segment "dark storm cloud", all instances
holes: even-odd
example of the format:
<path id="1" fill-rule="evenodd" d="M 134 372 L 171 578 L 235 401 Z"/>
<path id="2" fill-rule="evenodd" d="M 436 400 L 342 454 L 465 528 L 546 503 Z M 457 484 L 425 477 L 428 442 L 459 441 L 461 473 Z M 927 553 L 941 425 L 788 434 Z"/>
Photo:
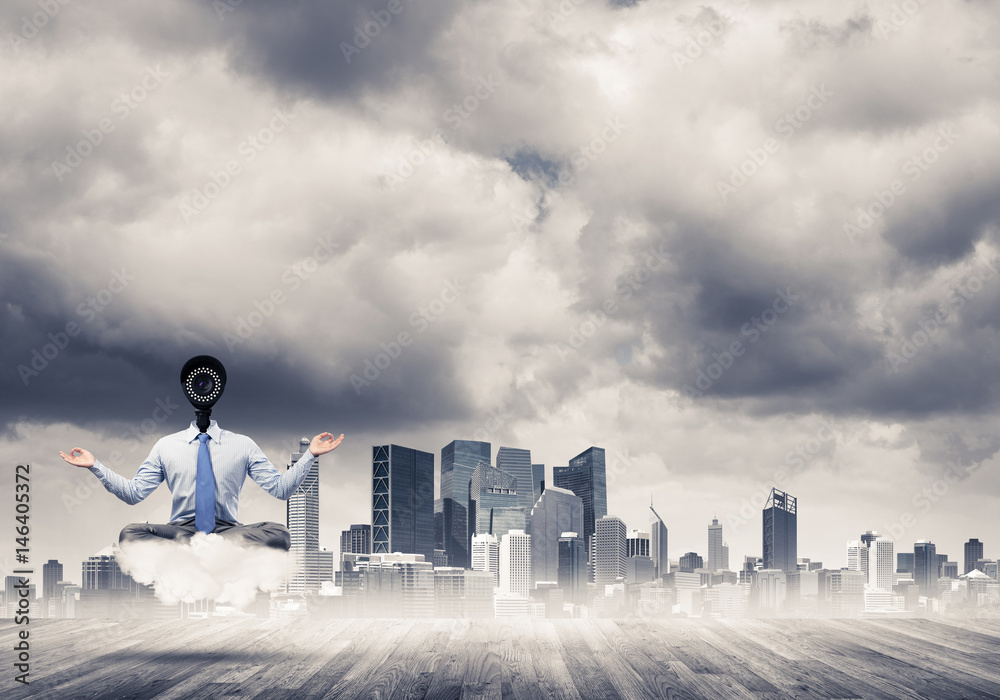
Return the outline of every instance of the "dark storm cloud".
<path id="1" fill-rule="evenodd" d="M 442 0 L 431 3 L 412 0 L 352 0 L 348 2 L 325 2 L 318 0 L 276 3 L 265 0 L 245 0 L 221 17 L 219 35 L 230 48 L 230 63 L 237 72 L 265 79 L 278 90 L 316 97 L 334 99 L 393 88 L 409 80 L 424 81 L 441 68 L 433 49 L 435 42 L 448 28 L 461 4 L 453 0 Z"/>
<path id="2" fill-rule="evenodd" d="M 883 237 L 906 259 L 928 266 L 951 263 L 970 254 L 977 241 L 988 238 L 995 244 L 1000 242 L 997 231 L 1000 224 L 1000 182 L 994 177 L 985 182 L 975 182 L 972 172 L 967 172 L 956 182 L 951 182 L 941 187 L 941 198 L 915 202 L 890 224 Z"/>

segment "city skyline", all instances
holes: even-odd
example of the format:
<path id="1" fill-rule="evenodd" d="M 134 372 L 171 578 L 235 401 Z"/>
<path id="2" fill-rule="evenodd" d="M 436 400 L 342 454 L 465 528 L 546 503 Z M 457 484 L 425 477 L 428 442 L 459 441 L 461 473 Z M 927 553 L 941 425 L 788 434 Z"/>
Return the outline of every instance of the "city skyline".
<path id="1" fill-rule="evenodd" d="M 678 562 L 683 553 L 690 551 L 700 554 L 707 563 L 708 559 L 708 547 L 704 545 L 704 540 L 699 546 L 696 542 L 694 546 L 689 548 L 685 547 L 678 549 L 674 544 L 673 540 L 675 528 L 680 529 L 691 529 L 690 524 L 678 523 L 672 527 L 668 521 L 667 526 L 670 533 L 670 547 L 669 545 L 670 558 L 674 563 Z M 968 537 L 960 543 L 956 543 L 955 547 L 945 546 L 941 546 L 940 540 L 935 539 L 932 532 L 930 537 L 926 538 L 932 542 L 934 542 L 938 552 L 943 552 L 947 553 L 951 560 L 957 562 L 960 568 L 959 573 L 963 573 L 961 570 L 963 560 L 962 555 L 964 548 L 965 542 L 975 537 Z M 629 529 L 637 527 L 650 527 L 642 523 L 643 517 L 641 514 L 627 514 L 619 515 L 613 512 L 608 515 L 620 517 Z M 839 568 L 849 566 L 849 561 L 847 556 L 842 555 L 838 563 L 837 557 L 829 558 L 823 558 L 819 556 L 811 556 L 810 558 L 815 561 L 822 561 L 825 567 Z M 339 547 L 336 543 L 332 541 L 331 533 L 324 533 L 321 543 L 322 547 L 333 552 L 339 552 Z M 746 552 L 740 551 L 738 557 L 734 557 L 731 561 L 731 569 L 736 570 L 733 566 L 732 561 L 741 561 L 744 556 L 762 556 L 762 551 L 753 551 L 747 550 Z M 920 540 L 914 540 L 914 543 L 896 540 L 892 540 L 897 544 L 896 551 L 905 551 L 910 546 Z M 439 476 L 439 465 L 437 456 L 432 453 L 429 455 L 433 457 L 435 478 Z M 69 564 L 67 580 L 76 581 L 76 578 L 72 575 L 75 570 L 75 565 Z M 867 533 L 863 531 L 856 534 L 852 532 L 845 530 L 846 535 L 852 537 L 859 536 L 864 539 Z M 799 556 L 809 556 L 810 551 L 808 547 L 804 553 L 801 549 L 798 553 Z M 83 554 L 81 561 L 94 554 L 92 552 L 88 554 Z M 707 519 L 706 526 L 711 527 L 711 521 L 718 518 Z M 761 530 L 758 527 L 756 537 L 759 542 Z M 494 449 L 497 453 L 503 446 L 497 445 Z M 986 545 L 986 556 L 989 557 L 988 540 Z M 421 451 L 410 448 L 402 447 L 403 450 L 412 450 L 419 452 Z M 294 462 L 295 455 L 300 453 L 296 452 L 291 454 L 291 458 Z M 725 540 L 729 540 L 728 528 L 727 527 Z M 720 520 L 719 524 L 725 527 L 725 523 Z M 869 528 L 867 535 L 872 536 L 871 530 Z M 252 482 L 248 482 L 248 487 L 253 486 Z M 338 568 L 336 562 L 334 562 L 334 569 Z M 594 448 L 586 449 L 583 454 Z M 762 518 L 759 514 L 757 519 L 762 520 Z M 902 550 L 898 545 L 903 544 Z M 841 550 L 844 549 L 841 542 Z M 323 471 L 319 468 L 318 473 Z M 65 563 L 63 559 L 58 560 Z M 371 446 L 374 449 L 378 446 Z M 613 490 L 609 488 L 609 493 Z M 351 529 L 348 525 L 346 529 Z M 398 447 L 396 444 L 391 446 Z M 371 465 L 368 470 L 371 471 Z M 285 509 L 290 507 L 286 505 Z M 339 535 L 337 539 L 339 542 Z"/>

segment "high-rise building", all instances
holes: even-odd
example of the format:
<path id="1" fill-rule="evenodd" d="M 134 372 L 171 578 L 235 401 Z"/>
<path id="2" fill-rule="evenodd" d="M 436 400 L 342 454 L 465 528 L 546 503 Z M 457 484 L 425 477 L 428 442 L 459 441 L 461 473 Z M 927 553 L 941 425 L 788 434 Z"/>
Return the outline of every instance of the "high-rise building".
<path id="1" fill-rule="evenodd" d="M 983 543 L 974 538 L 967 541 L 964 546 L 964 569 L 963 574 L 967 574 L 977 568 L 977 562 L 984 557 L 984 550 Z"/>
<path id="2" fill-rule="evenodd" d="M 870 588 L 888 592 L 892 591 L 894 583 L 894 570 L 895 566 L 894 547 L 893 541 L 886 537 L 878 536 L 870 543 L 868 559 L 868 583 Z"/>
<path id="3" fill-rule="evenodd" d="M 94 554 L 82 563 L 82 572 L 83 584 L 81 588 L 79 604 L 73 609 L 76 617 L 118 617 L 138 614 L 135 606 L 143 601 L 150 593 L 150 589 L 134 580 L 120 569 L 119 560 L 121 550 L 116 542 Z"/>
<path id="4" fill-rule="evenodd" d="M 651 523 L 651 555 L 654 565 L 654 577 L 661 578 L 670 572 L 668 549 L 668 531 L 664 523 L 654 508 L 651 499 L 650 510 L 653 515 Z"/>
<path id="5" fill-rule="evenodd" d="M 933 543 L 927 540 L 919 540 L 914 545 L 914 581 L 917 586 L 921 596 L 936 597 L 939 566 L 937 558 L 936 547 Z"/>
<path id="6" fill-rule="evenodd" d="M 728 547 L 724 541 L 723 536 L 723 526 L 719 522 L 717 518 L 713 518 L 712 524 L 708 526 L 708 559 L 705 567 L 712 571 L 724 570 L 728 570 L 729 566 L 728 556 L 729 554 Z"/>
<path id="7" fill-rule="evenodd" d="M 877 532 L 869 530 L 865 533 L 861 535 L 860 540 L 866 546 L 870 548 L 874 540 L 879 536 Z"/>
<path id="8" fill-rule="evenodd" d="M 352 524 L 348 530 L 341 531 L 340 549 L 341 557 L 344 553 L 359 554 L 371 554 L 371 526 L 367 524 Z"/>
<path id="9" fill-rule="evenodd" d="M 915 570 L 914 557 L 914 553 L 910 552 L 900 552 L 896 554 L 897 562 L 896 569 L 897 573 L 906 573 L 913 574 Z"/>
<path id="10" fill-rule="evenodd" d="M 605 452 L 603 448 L 591 447 L 572 459 L 567 467 L 553 467 L 553 485 L 570 490 L 582 499 L 584 504 L 584 527 L 583 534 L 586 541 L 594 535 L 596 521 L 607 514 L 607 496 Z"/>
<path id="11" fill-rule="evenodd" d="M 131 590 L 135 584 L 130 576 L 122 571 L 118 562 L 118 556 L 121 552 L 120 547 L 115 543 L 91 556 L 82 564 L 82 590 Z"/>
<path id="12" fill-rule="evenodd" d="M 431 562 L 425 561 L 423 555 L 411 553 L 374 553 L 370 554 L 345 554 L 344 558 L 342 580 L 346 609 L 352 612 L 351 616 L 368 617 L 433 617 L 435 613 L 435 593 L 434 568 Z"/>
<path id="13" fill-rule="evenodd" d="M 476 467 L 482 462 L 491 464 L 491 444 L 486 442 L 456 439 L 441 449 L 441 461 L 440 500 L 435 503 L 435 519 L 440 518 L 440 524 L 434 527 L 441 532 L 441 540 L 436 544 L 447 552 L 449 567 L 470 567 L 469 536 L 469 485 Z M 433 479 L 430 486 L 433 490 Z"/>
<path id="14" fill-rule="evenodd" d="M 499 538 L 511 529 L 526 530 L 526 516 L 521 506 L 517 477 L 482 461 L 474 471 L 469 484 L 469 502 L 470 543 L 473 534 L 481 534 L 492 533 Z"/>
<path id="15" fill-rule="evenodd" d="M 499 447 L 496 458 L 496 468 L 501 470 L 516 478 L 518 487 L 517 498 L 517 504 L 527 517 L 536 499 L 534 496 L 533 473 L 531 461 L 530 450 L 510 447 Z"/>
<path id="16" fill-rule="evenodd" d="M 855 540 L 847 542 L 847 569 L 863 572 L 866 581 L 868 580 L 869 572 L 869 547 L 863 540 Z"/>
<path id="17" fill-rule="evenodd" d="M 63 580 L 63 565 L 58 560 L 50 559 L 43 566 L 43 590 L 42 607 L 45 615 L 49 615 L 49 604 L 54 598 L 57 583 Z"/>
<path id="18" fill-rule="evenodd" d="M 531 589 L 531 537 L 522 530 L 511 530 L 501 538 L 499 554 L 499 588 L 505 593 L 516 596 L 527 598 Z"/>
<path id="19" fill-rule="evenodd" d="M 636 556 L 650 557 L 650 533 L 636 529 L 628 531 L 627 540 L 627 553 L 629 557 Z"/>
<path id="20" fill-rule="evenodd" d="M 533 503 L 536 502 L 541 495 L 544 488 L 544 464 L 532 464 Z"/>
<path id="21" fill-rule="evenodd" d="M 569 602 L 577 604 L 582 602 L 587 588 L 587 556 L 584 541 L 576 532 L 563 532 L 558 540 L 558 566 L 557 579 L 558 586 L 565 592 L 565 599 Z"/>
<path id="22" fill-rule="evenodd" d="M 757 601 L 760 608 L 775 610 L 783 607 L 787 594 L 787 576 L 785 570 L 765 568 L 757 573 L 755 584 L 757 589 Z"/>
<path id="23" fill-rule="evenodd" d="M 763 511 L 763 561 L 765 569 L 780 569 L 786 572 L 797 572 L 797 499 L 773 487 Z"/>
<path id="24" fill-rule="evenodd" d="M 626 563 L 626 579 L 629 584 L 641 584 L 653 581 L 654 577 L 654 569 L 652 560 L 649 556 L 643 555 L 634 555 L 627 558 Z"/>
<path id="25" fill-rule="evenodd" d="M 494 578 L 494 586 L 499 586 L 499 543 L 496 536 L 489 533 L 473 535 L 471 546 L 471 569 L 478 571 L 486 571 L 492 573 Z"/>
<path id="26" fill-rule="evenodd" d="M 598 519 L 595 525 L 595 556 L 594 569 L 595 583 L 600 587 L 604 585 L 617 583 L 619 578 L 625 578 L 627 571 L 628 550 L 627 545 L 627 530 L 624 522 L 616 516 L 605 516 Z"/>
<path id="27" fill-rule="evenodd" d="M 532 582 L 543 581 L 557 581 L 559 560 L 559 540 L 564 532 L 582 533 L 584 520 L 584 507 L 583 500 L 571 491 L 560 487 L 547 487 L 531 510 L 529 519 L 532 553 Z"/>
<path id="28" fill-rule="evenodd" d="M 372 553 L 409 553 L 422 555 L 425 563 L 432 565 L 434 553 L 434 454 L 392 444 L 373 447 L 372 536 Z"/>
<path id="29" fill-rule="evenodd" d="M 291 550 L 300 554 L 309 551 L 319 551 L 319 467 L 320 457 L 315 457 L 304 480 L 296 491 L 286 502 L 286 523 L 291 539 Z M 290 463 L 285 468 L 289 470 L 309 447 L 310 441 L 308 437 L 301 437 L 299 445 L 299 451 L 290 455 Z"/>
<path id="30" fill-rule="evenodd" d="M 435 617 L 468 618 L 492 618 L 494 614 L 494 588 L 496 584 L 493 576 L 488 572 L 477 570 L 469 570 L 456 567 L 442 567 L 434 569 L 434 589 Z"/>
<path id="31" fill-rule="evenodd" d="M 683 572 L 692 572 L 696 569 L 704 569 L 704 562 L 702 557 L 695 552 L 688 552 L 680 557 L 678 564 L 679 570 Z"/>
<path id="32" fill-rule="evenodd" d="M 334 580 L 333 553 L 319 549 L 319 457 L 312 462 L 305 478 L 299 487 L 286 503 L 286 522 L 291 541 L 290 551 L 294 553 L 297 564 L 295 570 L 291 571 L 286 584 L 286 592 L 292 594 L 302 594 L 308 591 L 319 591 L 323 582 Z M 309 448 L 310 438 L 302 437 L 299 444 L 299 451 L 291 454 L 286 469 L 290 469 Z"/>

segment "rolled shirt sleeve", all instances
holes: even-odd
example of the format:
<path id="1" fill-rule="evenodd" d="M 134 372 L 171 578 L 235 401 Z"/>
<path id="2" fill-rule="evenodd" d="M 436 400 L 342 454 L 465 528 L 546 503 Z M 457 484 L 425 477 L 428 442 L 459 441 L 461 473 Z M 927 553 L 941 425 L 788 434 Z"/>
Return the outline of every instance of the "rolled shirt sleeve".
<path id="1" fill-rule="evenodd" d="M 282 500 L 287 500 L 294 494 L 306 477 L 316 457 L 307 449 L 296 463 L 289 469 L 282 473 L 275 468 L 256 444 L 251 441 L 248 459 L 248 474 L 261 488 L 273 496 Z"/>
<path id="2" fill-rule="evenodd" d="M 109 493 L 113 494 L 126 503 L 132 505 L 141 501 L 151 494 L 165 479 L 165 474 L 160 455 L 160 443 L 157 442 L 146 459 L 140 466 L 132 479 L 127 479 L 107 467 L 95 458 L 95 464 L 89 469 L 101 482 Z"/>

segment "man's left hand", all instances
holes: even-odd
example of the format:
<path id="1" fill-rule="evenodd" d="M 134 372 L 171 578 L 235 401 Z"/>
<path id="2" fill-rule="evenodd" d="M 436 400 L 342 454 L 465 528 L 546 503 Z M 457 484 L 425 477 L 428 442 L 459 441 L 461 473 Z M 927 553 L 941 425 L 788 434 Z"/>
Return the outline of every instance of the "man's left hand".
<path id="1" fill-rule="evenodd" d="M 316 456 L 324 454 L 333 450 L 345 439 L 343 434 L 336 438 L 329 432 L 325 432 L 316 436 L 311 440 L 309 448 L 310 452 Z"/>

